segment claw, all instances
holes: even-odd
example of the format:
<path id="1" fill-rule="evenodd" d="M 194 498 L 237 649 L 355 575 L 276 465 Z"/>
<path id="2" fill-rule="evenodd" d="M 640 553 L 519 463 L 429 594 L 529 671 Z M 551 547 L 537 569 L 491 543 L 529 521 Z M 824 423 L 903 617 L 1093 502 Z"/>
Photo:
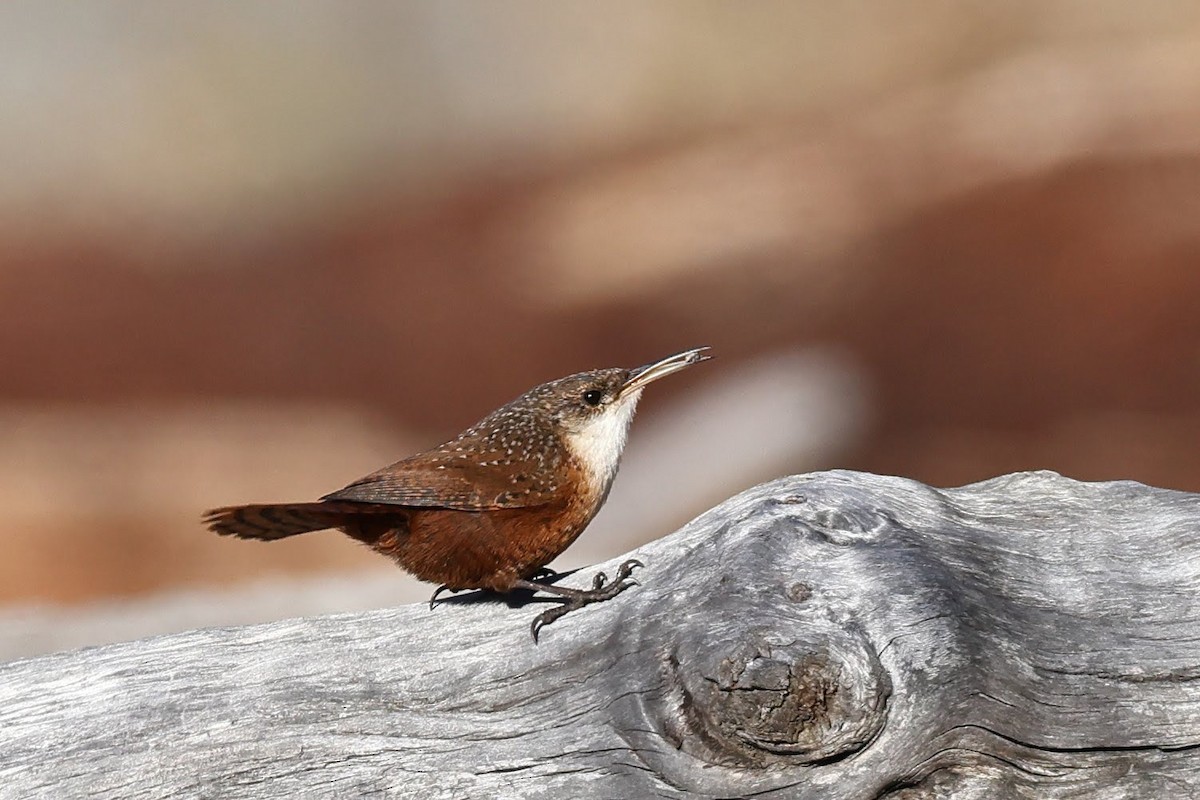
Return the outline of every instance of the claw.
<path id="1" fill-rule="evenodd" d="M 538 615 L 533 621 L 531 625 L 531 630 L 535 644 L 538 643 L 540 630 L 571 611 L 581 608 L 588 603 L 573 600 L 565 602 L 561 605 L 547 610 Z"/>
<path id="2" fill-rule="evenodd" d="M 618 580 L 626 578 L 630 576 L 635 568 L 644 568 L 644 564 L 636 559 L 629 559 L 621 564 L 618 569 Z"/>
<path id="3" fill-rule="evenodd" d="M 429 606 L 430 610 L 434 609 L 439 595 L 444 591 L 448 591 L 452 593 L 457 593 L 462 590 L 452 589 L 447 585 L 440 585 L 434 592 L 429 601 Z"/>

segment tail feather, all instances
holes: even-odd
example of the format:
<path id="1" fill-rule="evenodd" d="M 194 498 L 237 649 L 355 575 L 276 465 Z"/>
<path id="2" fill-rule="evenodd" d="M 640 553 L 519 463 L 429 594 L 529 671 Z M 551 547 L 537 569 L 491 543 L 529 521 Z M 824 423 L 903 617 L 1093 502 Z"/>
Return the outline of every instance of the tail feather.
<path id="1" fill-rule="evenodd" d="M 218 534 L 246 539 L 275 540 L 299 534 L 337 527 L 346 521 L 346 511 L 336 508 L 336 504 L 313 502 L 308 503 L 248 505 L 219 508 L 206 512 L 202 521 L 209 529 Z"/>

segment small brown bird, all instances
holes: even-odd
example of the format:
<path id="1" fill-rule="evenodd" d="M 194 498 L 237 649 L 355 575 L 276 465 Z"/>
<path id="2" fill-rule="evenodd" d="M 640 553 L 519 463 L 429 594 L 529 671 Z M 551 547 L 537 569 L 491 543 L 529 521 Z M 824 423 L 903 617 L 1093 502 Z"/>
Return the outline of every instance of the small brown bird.
<path id="1" fill-rule="evenodd" d="M 612 583 L 600 572 L 588 591 L 531 581 L 578 537 L 604 503 L 618 468 L 627 433 L 643 388 L 653 381 L 711 357 L 698 347 L 636 369 L 611 368 L 584 372 L 539 385 L 444 444 L 394 463 L 314 502 L 224 507 L 207 512 L 203 522 L 215 533 L 249 539 L 273 540 L 333 527 L 388 557 L 421 580 L 441 584 L 430 604 L 442 590 L 487 589 L 504 594 L 516 589 L 549 592 L 563 604 L 540 614 L 531 625 L 535 641 L 541 627 L 580 607 L 612 598 L 633 584 L 629 574 L 641 563 L 631 559 L 622 564 Z"/>

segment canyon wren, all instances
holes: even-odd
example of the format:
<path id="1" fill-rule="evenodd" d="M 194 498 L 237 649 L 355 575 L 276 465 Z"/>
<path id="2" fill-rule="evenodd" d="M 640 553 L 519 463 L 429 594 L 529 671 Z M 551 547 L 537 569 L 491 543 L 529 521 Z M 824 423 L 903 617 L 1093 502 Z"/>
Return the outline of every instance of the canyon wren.
<path id="1" fill-rule="evenodd" d="M 584 372 L 539 385 L 445 443 L 392 464 L 314 502 L 232 506 L 207 511 L 203 522 L 217 534 L 268 541 L 333 528 L 389 557 L 420 580 L 440 584 L 430 603 L 444 590 L 485 589 L 504 594 L 516 589 L 550 593 L 562 604 L 538 615 L 531 624 L 535 642 L 541 628 L 573 610 L 614 597 L 635 582 L 629 576 L 640 563 L 633 559 L 624 562 L 611 582 L 600 572 L 587 591 L 532 580 L 582 533 L 607 498 L 642 390 L 653 381 L 710 358 L 704 347 L 682 352 L 636 369 L 611 368 Z"/>

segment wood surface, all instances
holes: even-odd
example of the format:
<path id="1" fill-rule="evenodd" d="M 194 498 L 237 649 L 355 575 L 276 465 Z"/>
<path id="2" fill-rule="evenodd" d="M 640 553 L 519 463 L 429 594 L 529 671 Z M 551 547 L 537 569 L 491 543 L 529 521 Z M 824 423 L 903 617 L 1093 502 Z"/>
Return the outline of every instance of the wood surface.
<path id="1" fill-rule="evenodd" d="M 535 646 L 528 625 L 543 605 L 468 594 L 443 603 L 174 635 L 0 665 L 0 797 L 223 797 L 636 798 L 640 797 L 921 798 L 1200 798 L 1200 496 L 1124 482 L 1081 483 L 1047 472 L 1010 475 L 958 489 L 939 490 L 908 480 L 846 471 L 781 478 L 732 498 L 671 535 L 630 553 L 645 562 L 638 587 L 549 625 Z M 587 586 L 594 568 L 564 578 L 564 585 Z"/>

